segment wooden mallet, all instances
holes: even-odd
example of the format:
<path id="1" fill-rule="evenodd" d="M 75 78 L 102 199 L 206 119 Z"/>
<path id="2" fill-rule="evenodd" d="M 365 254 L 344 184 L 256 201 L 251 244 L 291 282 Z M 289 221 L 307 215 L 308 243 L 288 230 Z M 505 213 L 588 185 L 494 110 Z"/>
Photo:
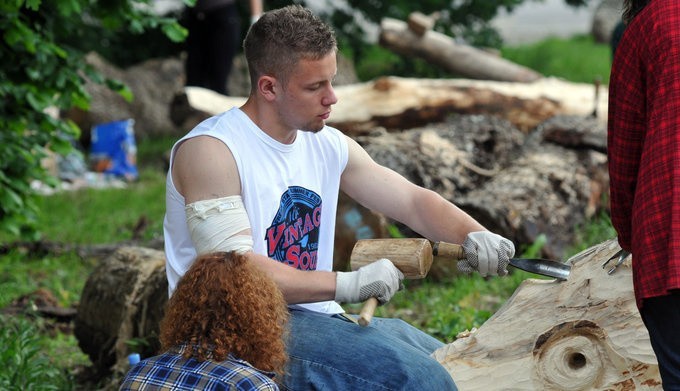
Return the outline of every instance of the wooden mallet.
<path id="1" fill-rule="evenodd" d="M 356 270 L 361 267 L 382 258 L 387 258 L 409 279 L 423 279 L 429 271 L 433 261 L 433 250 L 429 240 L 417 238 L 409 239 L 365 239 L 357 241 L 350 256 L 350 264 L 351 270 Z M 365 326 L 370 323 L 378 303 L 377 298 L 369 298 L 364 304 L 360 312 L 358 321 L 360 325 Z"/>

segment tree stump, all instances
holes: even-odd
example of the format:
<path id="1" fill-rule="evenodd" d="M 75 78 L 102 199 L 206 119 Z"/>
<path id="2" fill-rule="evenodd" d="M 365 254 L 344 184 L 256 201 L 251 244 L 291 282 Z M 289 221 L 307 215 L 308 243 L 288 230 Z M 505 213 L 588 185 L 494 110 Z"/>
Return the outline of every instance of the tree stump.
<path id="1" fill-rule="evenodd" d="M 119 374 L 127 371 L 127 355 L 136 351 L 144 358 L 156 354 L 159 348 L 158 339 L 159 323 L 163 315 L 168 296 L 168 289 L 165 271 L 165 257 L 162 251 L 138 247 L 121 247 L 103 261 L 90 275 L 83 289 L 76 319 L 74 332 L 80 347 L 90 358 L 94 367 L 100 375 L 105 375 L 112 371 Z"/>
<path id="2" fill-rule="evenodd" d="M 633 390 L 662 389 L 657 362 L 649 341 L 649 336 L 636 307 L 632 283 L 631 258 L 627 259 L 611 276 L 602 264 L 620 249 L 615 238 L 592 247 L 571 258 L 572 272 L 567 281 L 529 279 L 524 281 L 505 305 L 479 328 L 434 352 L 433 356 L 444 365 L 460 388 L 467 391 L 482 390 Z"/>

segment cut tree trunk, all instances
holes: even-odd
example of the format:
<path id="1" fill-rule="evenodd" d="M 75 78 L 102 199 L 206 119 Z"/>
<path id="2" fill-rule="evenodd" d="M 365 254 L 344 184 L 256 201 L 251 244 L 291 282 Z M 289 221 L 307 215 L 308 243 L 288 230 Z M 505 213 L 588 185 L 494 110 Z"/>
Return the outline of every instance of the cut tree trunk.
<path id="1" fill-rule="evenodd" d="M 606 154 L 579 142 L 579 128 L 598 125 L 592 118 L 564 120 L 541 124 L 539 130 L 527 136 L 506 121 L 490 116 L 451 116 L 446 122 L 397 133 L 377 132 L 356 139 L 376 162 L 392 169 L 416 184 L 432 190 L 470 214 L 486 227 L 520 244 L 534 244 L 542 233 L 548 239 L 542 249 L 543 255 L 549 257 L 562 257 L 575 241 L 578 227 L 597 212 L 607 208 L 602 196 L 608 187 L 607 163 Z M 566 146 L 557 144 L 546 136 L 554 134 L 555 128 L 573 134 Z M 402 234 L 409 236 L 418 235 L 401 225 Z"/>
<path id="2" fill-rule="evenodd" d="M 459 335 L 458 339 L 434 352 L 433 356 L 448 370 L 460 389 L 471 391 L 480 390 L 632 390 L 661 390 L 661 383 L 657 362 L 649 341 L 649 335 L 639 315 L 634 299 L 630 256 L 611 276 L 602 264 L 620 249 L 615 239 L 592 247 L 571 258 L 572 271 L 567 281 L 526 279 L 506 303 L 478 329 Z"/>
<path id="3" fill-rule="evenodd" d="M 374 81 L 341 86 L 334 88 L 339 101 L 333 108 L 328 123 L 351 136 L 369 133 L 377 128 L 399 131 L 442 121 L 451 114 L 487 114 L 506 119 L 526 133 L 539 124 L 556 115 L 571 115 L 590 116 L 593 112 L 606 113 L 608 95 L 606 90 L 597 93 L 594 85 L 582 83 L 573 83 L 553 78 L 544 78 L 532 83 L 519 83 L 462 79 L 421 79 L 390 77 L 384 77 Z M 241 105 L 245 102 L 245 98 L 227 97 L 199 87 L 187 87 L 173 102 L 171 114 L 178 125 L 187 130 L 205 118 Z M 600 116 L 599 121 L 606 124 L 606 116 Z"/>
<path id="4" fill-rule="evenodd" d="M 462 77 L 475 79 L 517 82 L 532 82 L 544 77 L 539 73 L 490 53 L 486 51 L 477 49 L 471 46 L 457 43 L 453 38 L 434 31 L 424 31 L 413 28 L 413 18 L 411 18 L 411 29 L 408 23 L 389 18 L 383 18 L 380 27 L 379 44 L 399 54 L 409 57 L 419 57 L 446 70 Z"/>
<path id="5" fill-rule="evenodd" d="M 561 257 L 574 242 L 577 228 L 583 225 L 594 212 L 600 209 L 602 190 L 607 184 L 598 183 L 589 176 L 588 164 L 596 165 L 599 161 L 600 171 L 606 170 L 606 155 L 593 151 L 579 152 L 548 144 L 541 144 L 541 148 L 529 150 L 510 166 L 502 171 L 478 188 L 471 191 L 458 199 L 458 205 L 491 231 L 500 233 L 518 243 L 535 243 L 540 235 L 547 236 L 547 242 L 542 250 L 546 257 Z"/>
<path id="6" fill-rule="evenodd" d="M 126 371 L 128 354 L 136 352 L 145 357 L 156 354 L 159 347 L 158 340 L 159 323 L 163 315 L 168 295 L 168 289 L 165 271 L 165 255 L 162 251 L 139 247 L 122 247 L 101 262 L 89 277 L 83 289 L 76 319 L 74 333 L 83 352 L 89 356 L 98 373 L 104 375 L 111 371 L 119 375 Z"/>

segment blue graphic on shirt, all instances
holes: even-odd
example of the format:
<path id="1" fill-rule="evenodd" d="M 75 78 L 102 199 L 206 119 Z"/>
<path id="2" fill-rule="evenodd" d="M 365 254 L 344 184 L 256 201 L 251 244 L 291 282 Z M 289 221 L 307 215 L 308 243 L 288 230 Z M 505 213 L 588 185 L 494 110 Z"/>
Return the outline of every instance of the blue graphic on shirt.
<path id="1" fill-rule="evenodd" d="M 265 239 L 267 246 L 267 256 L 301 270 L 317 270 L 317 255 L 319 242 L 322 205 L 321 197 L 313 191 L 297 186 L 291 186 L 282 194 L 279 209 L 270 227 L 265 231 Z"/>

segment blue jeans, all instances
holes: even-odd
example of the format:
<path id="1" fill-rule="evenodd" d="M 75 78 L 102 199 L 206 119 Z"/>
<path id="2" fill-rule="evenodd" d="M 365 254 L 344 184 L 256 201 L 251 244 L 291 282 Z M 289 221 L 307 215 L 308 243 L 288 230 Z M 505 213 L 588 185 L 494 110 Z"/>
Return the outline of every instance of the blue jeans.
<path id="1" fill-rule="evenodd" d="M 330 316 L 302 310 L 290 310 L 290 332 L 288 346 L 289 362 L 281 389 L 295 391 L 318 390 L 433 390 L 440 391 L 457 390 L 453 380 L 443 366 L 429 355 L 444 344 L 400 319 L 374 318 L 369 326 L 363 327 L 339 315 Z"/>
<path id="2" fill-rule="evenodd" d="M 657 358 L 664 390 L 680 390 L 680 292 L 675 292 L 668 295 L 644 299 L 640 313 L 644 323 L 649 332 L 651 344 Z"/>

